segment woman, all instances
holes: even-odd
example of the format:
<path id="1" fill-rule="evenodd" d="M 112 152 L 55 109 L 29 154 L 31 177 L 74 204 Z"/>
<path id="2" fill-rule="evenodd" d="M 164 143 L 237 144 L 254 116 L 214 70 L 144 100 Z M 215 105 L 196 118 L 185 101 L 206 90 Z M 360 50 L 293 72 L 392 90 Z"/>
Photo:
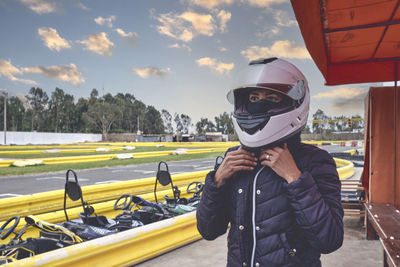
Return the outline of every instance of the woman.
<path id="1" fill-rule="evenodd" d="M 241 143 L 239 147 L 231 148 L 226 152 L 224 160 L 218 168 L 207 175 L 202 198 L 197 211 L 197 222 L 198 230 L 205 239 L 212 240 L 225 233 L 229 225 L 227 266 L 301 266 L 312 267 L 321 266 L 320 254 L 332 252 L 340 247 L 343 241 L 343 210 L 341 206 L 340 183 L 333 158 L 325 151 L 300 142 L 300 133 L 307 123 L 310 95 L 307 82 L 303 74 L 292 64 L 282 59 L 271 58 L 249 62 L 249 72 L 250 76 L 248 81 L 228 93 L 228 99 L 234 106 L 234 127 Z"/>

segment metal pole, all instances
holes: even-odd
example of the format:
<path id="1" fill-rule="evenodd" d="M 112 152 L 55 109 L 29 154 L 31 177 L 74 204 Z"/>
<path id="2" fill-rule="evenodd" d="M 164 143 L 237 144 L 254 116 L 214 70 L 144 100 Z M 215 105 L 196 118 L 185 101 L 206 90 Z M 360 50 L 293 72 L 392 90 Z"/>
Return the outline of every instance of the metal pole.
<path id="1" fill-rule="evenodd" d="M 394 151 L 394 196 L 394 204 L 397 206 L 398 199 L 400 196 L 397 195 L 398 180 L 397 175 L 397 171 L 399 167 L 399 165 L 397 161 L 397 153 L 399 148 L 398 145 L 399 145 L 397 141 L 397 132 L 399 127 L 397 118 L 398 114 L 398 106 L 397 108 L 398 100 L 398 88 L 397 84 L 398 76 L 398 60 L 395 60 L 394 71 L 395 69 L 394 78 L 394 135 Z"/>
<path id="2" fill-rule="evenodd" d="M 8 94 L 7 92 L 3 92 L 4 100 L 4 127 L 3 131 L 4 135 L 4 145 L 6 145 L 6 139 L 7 125 L 6 121 L 7 117 L 7 98 Z"/>

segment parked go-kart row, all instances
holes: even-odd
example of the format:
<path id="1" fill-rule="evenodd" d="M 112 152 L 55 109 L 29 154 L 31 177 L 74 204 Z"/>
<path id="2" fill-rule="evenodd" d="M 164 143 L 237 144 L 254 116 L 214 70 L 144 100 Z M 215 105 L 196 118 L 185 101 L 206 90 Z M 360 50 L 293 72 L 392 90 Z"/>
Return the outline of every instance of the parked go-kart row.
<path id="1" fill-rule="evenodd" d="M 68 170 L 66 174 L 66 179 L 64 197 L 64 210 L 66 221 L 64 222 L 55 224 L 46 222 L 33 216 L 25 216 L 26 225 L 18 232 L 14 231 L 20 222 L 20 218 L 16 216 L 9 219 L 0 227 L 0 238 L 3 240 L 12 234 L 15 236 L 6 244 L 0 245 L 0 265 L 36 255 L 42 253 L 111 234 L 131 229 L 193 211 L 195 210 L 200 200 L 200 195 L 203 189 L 203 183 L 199 182 L 192 182 L 187 187 L 187 193 L 193 196 L 189 198 L 180 197 L 181 193 L 178 187 L 174 186 L 169 171 L 167 163 L 163 162 L 159 162 L 154 189 L 155 202 L 150 202 L 137 195 L 122 195 L 115 201 L 114 210 L 122 210 L 115 218 L 108 218 L 102 215 L 97 215 L 93 207 L 84 201 L 81 188 L 76 173 L 72 170 Z M 68 216 L 66 204 L 67 196 L 73 201 L 81 201 L 83 212 L 78 213 L 80 219 L 70 220 Z M 157 198 L 157 185 L 160 184 L 167 187 L 170 183 L 173 197 L 164 196 L 165 201 L 159 202 Z M 35 227 L 39 229 L 40 236 L 36 238 L 29 237 L 25 239 L 22 238 L 25 232 L 28 227 Z M 165 170 L 161 170 L 161 165 L 165 165 Z M 75 178 L 70 180 L 70 174 Z"/>

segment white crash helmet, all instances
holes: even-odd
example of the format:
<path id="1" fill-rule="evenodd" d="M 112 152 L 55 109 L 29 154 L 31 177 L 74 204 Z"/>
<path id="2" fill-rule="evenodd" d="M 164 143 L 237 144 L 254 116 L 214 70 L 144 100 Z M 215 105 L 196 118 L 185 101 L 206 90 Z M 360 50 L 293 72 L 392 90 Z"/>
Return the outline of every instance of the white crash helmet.
<path id="1" fill-rule="evenodd" d="M 307 80 L 297 67 L 283 59 L 272 58 L 257 60 L 249 62 L 249 74 L 246 81 L 240 87 L 230 90 L 227 96 L 229 102 L 234 105 L 233 122 L 235 130 L 242 145 L 251 150 L 267 147 L 277 144 L 299 133 L 306 126 L 309 110 L 310 95 Z M 254 108 L 254 103 L 250 103 L 249 98 L 250 92 L 256 90 L 265 90 L 280 96 L 281 102 L 270 105 L 266 102 L 257 104 L 256 108 Z"/>

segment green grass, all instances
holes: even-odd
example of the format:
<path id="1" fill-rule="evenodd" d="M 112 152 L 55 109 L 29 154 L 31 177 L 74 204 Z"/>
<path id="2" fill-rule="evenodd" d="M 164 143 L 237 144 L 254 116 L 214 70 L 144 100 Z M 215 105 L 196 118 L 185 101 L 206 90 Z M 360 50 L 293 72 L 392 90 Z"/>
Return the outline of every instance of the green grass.
<path id="1" fill-rule="evenodd" d="M 81 163 L 74 163 L 51 165 L 44 165 L 24 167 L 8 167 L 0 168 L 0 176 L 25 175 L 25 174 L 44 173 L 61 171 L 65 171 L 69 169 L 79 170 L 83 169 L 87 169 L 107 167 L 117 166 L 132 165 L 147 163 L 158 162 L 162 160 L 167 162 L 174 161 L 189 160 L 193 159 L 210 158 L 215 158 L 218 156 L 223 156 L 225 152 L 214 152 L 210 153 L 189 154 L 183 155 L 174 155 L 154 157 L 136 159 L 132 159 L 116 160 L 118 159 L 104 161 Z"/>
<path id="2" fill-rule="evenodd" d="M 163 151 L 174 150 L 177 148 L 173 147 L 158 147 L 160 148 L 152 147 L 136 147 L 136 149 L 132 150 L 117 150 L 105 152 L 104 151 L 92 152 L 79 152 L 57 153 L 49 153 L 27 154 L 16 154 L 12 153 L 6 154 L 0 154 L 0 158 L 25 159 L 41 158 L 64 157 L 72 156 L 95 155 L 113 154 L 126 153 L 135 153 L 140 152 L 159 151 Z"/>

